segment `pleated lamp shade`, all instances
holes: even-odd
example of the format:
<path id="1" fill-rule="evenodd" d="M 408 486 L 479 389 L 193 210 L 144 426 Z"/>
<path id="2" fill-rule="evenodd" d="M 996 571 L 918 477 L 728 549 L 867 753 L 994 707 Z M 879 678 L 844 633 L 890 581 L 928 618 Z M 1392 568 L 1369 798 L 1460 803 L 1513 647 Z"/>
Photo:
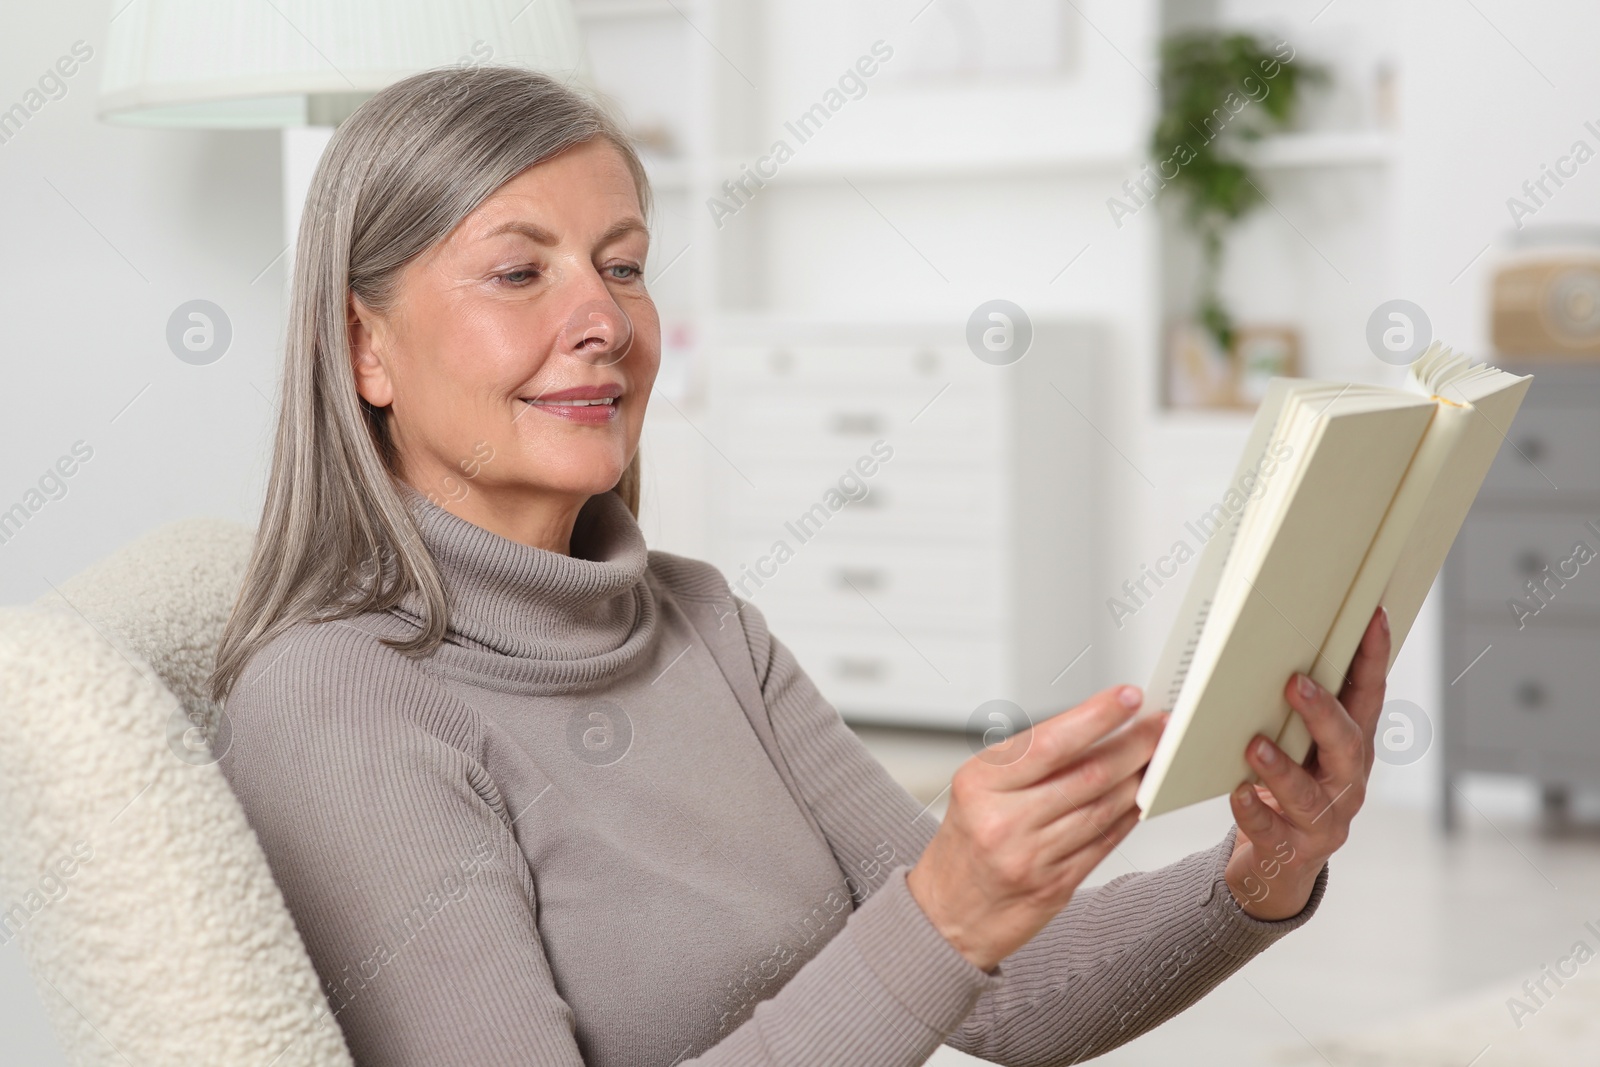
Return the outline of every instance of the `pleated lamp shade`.
<path id="1" fill-rule="evenodd" d="M 336 125 L 364 100 L 387 85 L 426 68 L 487 63 L 523 66 L 550 73 L 585 89 L 590 88 L 588 64 L 571 0 L 111 0 L 113 11 L 108 28 L 97 111 L 104 121 L 137 125 L 197 128 L 258 128 Z"/>

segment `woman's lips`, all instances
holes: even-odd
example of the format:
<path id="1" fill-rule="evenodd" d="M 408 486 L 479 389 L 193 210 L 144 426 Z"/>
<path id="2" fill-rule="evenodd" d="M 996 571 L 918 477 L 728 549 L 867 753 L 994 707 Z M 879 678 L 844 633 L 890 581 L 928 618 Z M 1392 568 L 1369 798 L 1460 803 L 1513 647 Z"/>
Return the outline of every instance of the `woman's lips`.
<path id="1" fill-rule="evenodd" d="M 530 406 L 552 416 L 572 422 L 591 424 L 603 424 L 616 418 L 621 389 L 615 386 L 582 387 L 554 392 L 534 398 L 521 398 Z"/>

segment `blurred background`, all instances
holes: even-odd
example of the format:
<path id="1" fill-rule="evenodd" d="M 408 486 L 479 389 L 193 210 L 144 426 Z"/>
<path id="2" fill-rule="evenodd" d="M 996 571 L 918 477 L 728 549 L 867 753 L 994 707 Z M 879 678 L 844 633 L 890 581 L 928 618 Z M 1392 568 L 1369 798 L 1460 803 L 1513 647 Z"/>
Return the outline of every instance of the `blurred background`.
<path id="1" fill-rule="evenodd" d="M 664 362 L 645 428 L 643 526 L 651 546 L 716 562 L 905 787 L 940 811 L 949 777 L 997 715 L 1039 719 L 1114 681 L 1147 682 L 1189 576 L 1166 560 L 1223 499 L 1263 382 L 1274 374 L 1396 385 L 1426 339 L 1537 377 L 1526 405 L 1389 680 L 1391 739 L 1317 917 L 1178 1018 L 1099 1063 L 1591 1063 L 1600 1042 L 1600 863 L 1596 706 L 1600 580 L 1582 566 L 1600 547 L 1600 324 L 1600 72 L 1591 59 L 1600 11 L 1579 2 L 1300 0 L 570 0 L 398 5 L 64 0 L 0 8 L 0 318 L 6 326 L 0 424 L 0 602 L 25 603 L 152 528 L 187 515 L 258 520 L 277 396 L 292 240 L 307 182 L 334 123 L 377 87 L 430 65 L 551 64 L 615 104 L 646 156 L 657 200 L 648 281 L 662 315 Z M 1223 799 L 1142 823 L 1093 880 L 1162 865 L 1219 840 L 1230 819 Z M 17 941 L 0 934 L 0 1037 L 10 1063 L 63 1064 Z M 944 1049 L 935 1064 L 978 1062 Z"/>

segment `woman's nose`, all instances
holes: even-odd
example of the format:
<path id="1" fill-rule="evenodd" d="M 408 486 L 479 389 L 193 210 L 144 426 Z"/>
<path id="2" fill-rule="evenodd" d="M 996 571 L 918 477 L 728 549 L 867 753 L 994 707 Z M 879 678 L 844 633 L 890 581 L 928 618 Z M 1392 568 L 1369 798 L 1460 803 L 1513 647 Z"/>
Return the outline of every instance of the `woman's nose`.
<path id="1" fill-rule="evenodd" d="M 561 351 L 578 360 L 597 366 L 607 366 L 617 363 L 627 355 L 633 340 L 633 326 L 626 312 L 608 296 L 595 296 L 581 302 L 572 311 L 565 322 L 559 342 Z"/>

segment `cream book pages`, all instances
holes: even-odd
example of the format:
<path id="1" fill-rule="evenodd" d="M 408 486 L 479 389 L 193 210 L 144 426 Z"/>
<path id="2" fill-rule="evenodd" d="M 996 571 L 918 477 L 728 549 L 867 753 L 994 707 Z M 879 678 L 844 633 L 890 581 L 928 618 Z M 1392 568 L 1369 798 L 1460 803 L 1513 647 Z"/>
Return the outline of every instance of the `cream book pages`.
<path id="1" fill-rule="evenodd" d="M 1532 375 L 1514 375 L 1485 364 L 1468 367 L 1465 360 L 1445 353 L 1424 367 L 1421 359 L 1413 368 L 1413 375 L 1433 380 L 1429 388 L 1442 399 L 1470 409 L 1471 417 L 1462 416 L 1462 439 L 1450 459 L 1451 477 L 1439 479 L 1431 490 L 1416 528 L 1403 547 L 1382 601 L 1390 612 L 1393 636 L 1391 664 L 1423 603 L 1508 432 L 1532 381 Z"/>
<path id="2" fill-rule="evenodd" d="M 1278 739 L 1295 759 L 1304 759 L 1310 742 L 1282 694 L 1290 675 L 1303 670 L 1336 691 L 1365 626 L 1380 598 L 1389 606 L 1397 650 L 1482 480 L 1499 440 L 1520 402 L 1527 380 L 1488 368 L 1467 368 L 1463 360 L 1435 347 L 1414 366 L 1415 391 L 1352 384 L 1276 379 L 1259 410 L 1235 478 L 1256 468 L 1270 473 L 1231 524 L 1208 541 L 1148 691 L 1150 709 L 1171 710 L 1171 720 L 1144 775 L 1138 798 L 1142 819 L 1228 792 L 1241 781 L 1255 778 L 1242 754 L 1256 732 Z"/>

